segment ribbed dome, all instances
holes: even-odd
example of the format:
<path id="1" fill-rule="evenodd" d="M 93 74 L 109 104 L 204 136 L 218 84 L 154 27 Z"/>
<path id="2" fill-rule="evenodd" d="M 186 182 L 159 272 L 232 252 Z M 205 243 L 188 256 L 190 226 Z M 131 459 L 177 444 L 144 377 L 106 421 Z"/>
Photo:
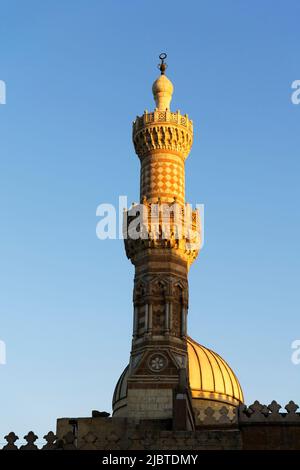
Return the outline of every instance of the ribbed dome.
<path id="1" fill-rule="evenodd" d="M 120 377 L 115 388 L 113 396 L 113 400 L 112 404 L 114 409 L 116 404 L 124 399 L 126 399 L 127 395 L 127 383 L 128 375 L 129 365 L 127 365 Z"/>
<path id="2" fill-rule="evenodd" d="M 237 406 L 244 401 L 243 393 L 237 377 L 223 358 L 213 351 L 199 344 L 188 336 L 187 341 L 189 372 L 189 384 L 193 400 L 211 400 Z M 113 411 L 126 405 L 127 390 L 128 366 L 127 366 L 120 377 L 115 389 L 113 399 Z"/>
<path id="3" fill-rule="evenodd" d="M 216 353 L 209 349 L 199 344 L 188 337 L 187 339 L 188 351 L 189 373 L 189 382 L 193 399 L 208 399 L 228 403 L 233 405 L 237 405 L 244 401 L 242 389 L 236 376 L 225 360 Z"/>

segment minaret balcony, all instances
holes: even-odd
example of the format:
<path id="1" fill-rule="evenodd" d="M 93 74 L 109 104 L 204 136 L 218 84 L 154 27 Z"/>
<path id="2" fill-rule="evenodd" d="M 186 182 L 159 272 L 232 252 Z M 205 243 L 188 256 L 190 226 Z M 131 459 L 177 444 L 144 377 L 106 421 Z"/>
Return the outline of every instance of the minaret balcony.
<path id="1" fill-rule="evenodd" d="M 198 210 L 191 210 L 189 205 L 185 208 L 178 205 L 161 203 L 155 204 L 145 202 L 141 204 L 133 206 L 135 215 L 132 215 L 132 208 L 124 212 L 123 233 L 126 255 L 134 263 L 147 255 L 154 256 L 168 251 L 185 261 L 189 267 L 197 257 L 200 249 L 201 243 L 200 218 Z"/>
<path id="2" fill-rule="evenodd" d="M 164 112 L 157 109 L 153 112 L 144 112 L 143 116 L 137 117 L 133 124 L 133 141 L 136 153 L 141 158 L 154 151 L 161 150 L 167 151 L 178 154 L 184 159 L 187 157 L 191 149 L 193 141 L 193 122 L 188 117 L 188 115 L 181 115 L 179 111 L 173 113 L 167 109 Z"/>

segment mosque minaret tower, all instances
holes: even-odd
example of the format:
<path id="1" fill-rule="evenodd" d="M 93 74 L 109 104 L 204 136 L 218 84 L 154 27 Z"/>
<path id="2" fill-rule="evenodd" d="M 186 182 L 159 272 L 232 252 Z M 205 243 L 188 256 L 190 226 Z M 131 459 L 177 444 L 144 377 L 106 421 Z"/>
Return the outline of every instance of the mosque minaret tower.
<path id="1" fill-rule="evenodd" d="M 274 400 L 267 406 L 256 400 L 252 405 L 245 405 L 241 386 L 231 367 L 219 354 L 193 340 L 188 332 L 188 317 L 196 315 L 200 320 L 202 337 L 206 335 L 202 320 L 206 314 L 202 307 L 197 311 L 189 302 L 188 273 L 202 246 L 203 227 L 200 213 L 185 202 L 185 161 L 191 150 L 194 136 L 193 123 L 187 115 L 170 109 L 174 86 L 166 74 L 166 54 L 160 54 L 160 75 L 154 82 L 152 88 L 155 106 L 153 111 L 145 111 L 133 121 L 132 138 L 135 151 L 140 161 L 140 200 L 124 210 L 123 233 L 126 254 L 134 267 L 131 352 L 121 359 L 126 366 L 116 383 L 112 403 L 112 412 L 93 409 L 89 417 L 64 417 L 57 420 L 56 435 L 51 432 L 44 436 L 47 442 L 43 449 L 90 450 L 104 451 L 103 464 L 124 464 L 147 463 L 153 466 L 161 463 L 188 464 L 186 458 L 192 458 L 191 451 L 248 450 L 299 450 L 299 406 L 291 400 L 282 412 L 282 406 Z M 8 443 L 3 449 L 16 449 L 14 442 L 18 437 L 12 432 L 5 437 Z M 28 442 L 25 448 L 37 448 L 33 443 L 37 436 L 31 432 L 25 438 Z M 105 371 L 99 372 L 105 382 Z M 101 462 L 101 453 L 95 456 Z M 143 449 L 147 454 L 136 453 Z M 126 450 L 126 457 L 121 456 Z"/>
<path id="2" fill-rule="evenodd" d="M 145 112 L 133 122 L 133 144 L 141 164 L 140 177 L 140 205 L 143 214 L 139 228 L 141 236 L 144 231 L 145 236 L 130 237 L 130 225 L 138 211 L 131 208 L 124 213 L 125 243 L 126 254 L 135 267 L 133 295 L 133 330 L 131 354 L 129 364 L 123 372 L 116 386 L 113 399 L 113 416 L 126 418 L 172 420 L 176 428 L 193 429 L 198 416 L 205 407 L 210 406 L 216 409 L 227 406 L 230 412 L 243 401 L 243 394 L 237 378 L 226 362 L 216 353 L 192 340 L 187 333 L 187 321 L 189 306 L 188 279 L 189 268 L 198 255 L 200 246 L 199 228 L 200 224 L 198 211 L 189 210 L 185 203 L 185 161 L 189 154 L 193 143 L 193 123 L 186 114 L 171 111 L 170 107 L 173 91 L 173 85 L 166 75 L 166 55 L 161 53 L 160 75 L 153 84 L 152 91 L 156 106 L 153 112 Z"/>

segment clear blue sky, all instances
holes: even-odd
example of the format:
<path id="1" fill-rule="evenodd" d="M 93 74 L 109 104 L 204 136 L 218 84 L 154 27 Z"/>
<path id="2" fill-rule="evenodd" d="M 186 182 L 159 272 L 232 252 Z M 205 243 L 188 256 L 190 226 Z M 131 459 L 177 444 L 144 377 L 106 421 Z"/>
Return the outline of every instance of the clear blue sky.
<path id="1" fill-rule="evenodd" d="M 299 78 L 300 2 L 244 1 L 95 1 L 25 1 L 7 0 L 1 2 L 0 49 L 0 79 L 7 83 L 7 104 L 0 107 L 0 261 L 0 338 L 7 343 L 7 366 L 1 366 L 0 438 L 12 429 L 21 436 L 32 428 L 39 436 L 55 427 L 56 418 L 66 416 L 89 416 L 92 409 L 110 410 L 114 385 L 128 360 L 131 340 L 133 267 L 126 258 L 122 241 L 101 241 L 96 238 L 96 206 L 103 202 L 116 203 L 119 195 L 127 194 L 130 202 L 139 199 L 139 163 L 131 143 L 131 123 L 135 116 L 154 108 L 150 87 L 157 75 L 158 53 L 168 52 L 168 74 L 175 86 L 173 109 L 188 113 L 194 121 L 194 145 L 186 166 L 187 201 L 205 204 L 205 247 L 190 272 L 189 334 L 196 340 L 222 354 L 239 376 L 248 405 L 256 399 L 268 404 L 274 399 L 285 405 L 290 399 L 300 402 L 300 367 L 291 363 L 291 342 L 300 337 L 299 300 L 299 278 L 300 270 L 299 237 L 300 106 L 291 104 L 291 83 Z"/>

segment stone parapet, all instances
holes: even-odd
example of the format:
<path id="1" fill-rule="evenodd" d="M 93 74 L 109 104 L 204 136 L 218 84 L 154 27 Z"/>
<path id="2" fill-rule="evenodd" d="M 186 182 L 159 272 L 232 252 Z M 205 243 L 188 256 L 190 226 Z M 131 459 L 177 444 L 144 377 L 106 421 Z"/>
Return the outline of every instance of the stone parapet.
<path id="1" fill-rule="evenodd" d="M 168 110 L 162 111 L 156 110 L 153 112 L 144 112 L 143 116 L 137 117 L 133 124 L 133 141 L 136 153 L 141 159 L 148 154 L 156 150 L 166 150 L 171 153 L 175 153 L 181 155 L 184 160 L 187 157 L 191 149 L 193 141 L 193 122 L 189 120 L 188 115 L 181 115 L 179 111 L 174 113 Z"/>
<path id="2" fill-rule="evenodd" d="M 153 256 L 161 250 L 164 257 L 169 251 L 185 262 L 188 268 L 197 257 L 199 252 L 201 243 L 200 234 L 200 223 L 198 210 L 192 210 L 188 216 L 186 208 L 176 203 L 150 203 L 145 200 L 143 204 L 139 204 L 135 212 L 140 210 L 140 217 L 139 232 L 136 231 L 136 224 L 133 224 L 137 217 L 136 215 L 132 216 L 132 208 L 124 212 L 124 222 L 123 229 L 125 248 L 127 257 L 136 265 L 145 255 L 153 254 Z M 135 228 L 133 233 L 130 227 Z M 162 267 L 165 263 L 161 263 Z M 154 215 L 154 208 L 156 212 Z"/>

